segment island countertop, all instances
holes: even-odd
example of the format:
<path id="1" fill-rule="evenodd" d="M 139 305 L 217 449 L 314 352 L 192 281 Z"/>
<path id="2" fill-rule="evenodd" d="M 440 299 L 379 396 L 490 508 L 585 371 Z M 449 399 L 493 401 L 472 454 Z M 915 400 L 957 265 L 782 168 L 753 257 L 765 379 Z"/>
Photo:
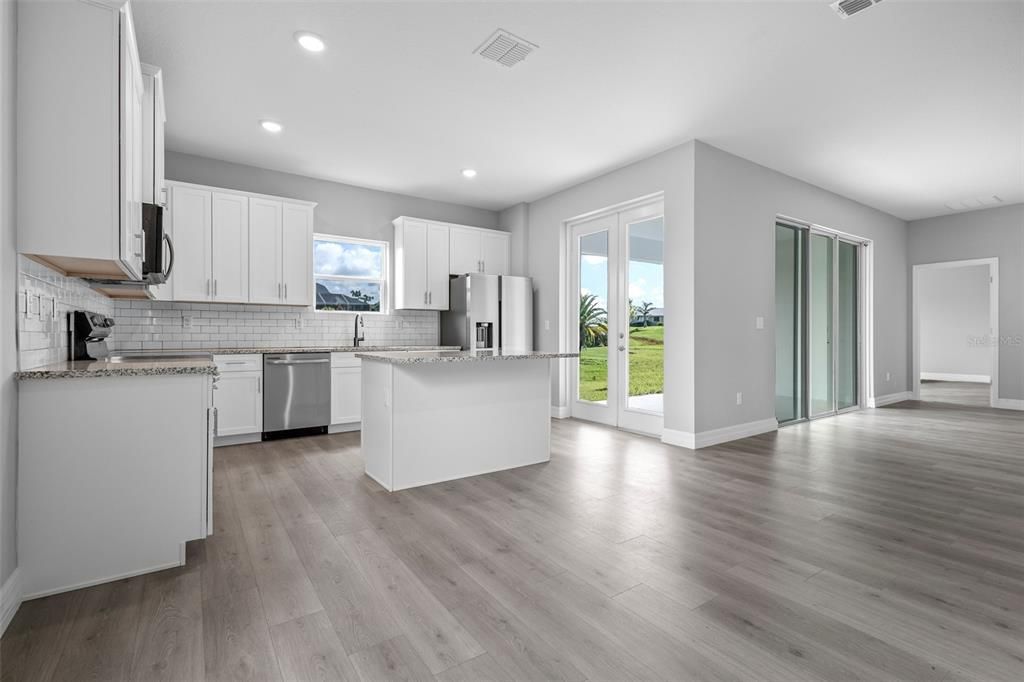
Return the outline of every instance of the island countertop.
<path id="1" fill-rule="evenodd" d="M 365 360 L 404 365 L 436 363 L 453 363 L 491 361 L 540 360 L 579 357 L 579 353 L 571 352 L 524 351 L 416 351 L 394 352 L 356 352 L 355 357 Z"/>

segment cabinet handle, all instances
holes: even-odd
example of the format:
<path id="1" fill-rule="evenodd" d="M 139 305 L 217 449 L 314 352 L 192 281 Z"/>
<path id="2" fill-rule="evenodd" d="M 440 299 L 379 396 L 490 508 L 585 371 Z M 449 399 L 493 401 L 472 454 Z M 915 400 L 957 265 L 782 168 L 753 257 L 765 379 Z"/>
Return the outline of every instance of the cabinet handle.
<path id="1" fill-rule="evenodd" d="M 211 293 L 211 280 L 208 278 L 206 282 L 206 294 L 208 297 Z"/>
<path id="2" fill-rule="evenodd" d="M 218 282 L 215 278 L 213 281 L 213 294 L 216 298 L 218 292 L 218 288 L 217 284 Z"/>
<path id="3" fill-rule="evenodd" d="M 262 383 L 262 377 L 257 377 L 257 393 L 261 393 L 262 391 L 262 387 L 261 389 Z"/>
<path id="4" fill-rule="evenodd" d="M 427 304 L 428 296 L 426 291 L 424 291 L 424 304 Z"/>
<path id="5" fill-rule="evenodd" d="M 428 304 L 431 304 L 432 302 L 432 292 L 429 292 L 428 295 Z"/>
<path id="6" fill-rule="evenodd" d="M 281 298 L 282 288 L 280 281 L 277 285 L 277 296 L 279 299 Z"/>
<path id="7" fill-rule="evenodd" d="M 288 286 L 286 282 L 284 285 L 284 299 L 287 300 L 288 298 Z"/>

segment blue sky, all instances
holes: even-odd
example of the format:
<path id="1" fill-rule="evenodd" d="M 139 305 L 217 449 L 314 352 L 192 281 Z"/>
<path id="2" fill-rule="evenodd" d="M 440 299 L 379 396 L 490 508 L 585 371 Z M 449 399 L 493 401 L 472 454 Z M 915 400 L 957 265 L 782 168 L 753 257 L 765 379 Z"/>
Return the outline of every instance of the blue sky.
<path id="1" fill-rule="evenodd" d="M 646 301 L 650 302 L 656 307 L 664 307 L 663 264 L 630 261 L 629 281 L 630 297 L 636 305 Z M 592 293 L 596 295 L 602 308 L 607 309 L 607 259 L 602 256 L 583 256 L 580 265 L 580 280 L 581 294 Z"/>

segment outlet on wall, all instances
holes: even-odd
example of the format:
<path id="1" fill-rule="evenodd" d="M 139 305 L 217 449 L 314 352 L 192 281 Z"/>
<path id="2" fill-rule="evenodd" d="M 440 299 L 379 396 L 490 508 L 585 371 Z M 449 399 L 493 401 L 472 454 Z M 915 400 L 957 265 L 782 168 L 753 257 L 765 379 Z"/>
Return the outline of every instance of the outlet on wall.
<path id="1" fill-rule="evenodd" d="M 759 330 L 764 329 L 764 316 L 757 316 L 755 319 L 755 328 Z"/>
<path id="2" fill-rule="evenodd" d="M 736 395 L 736 404 L 738 405 L 742 405 L 742 402 L 743 396 L 742 392 L 737 392 Z"/>
<path id="3" fill-rule="evenodd" d="M 891 374 L 890 372 L 886 372 L 885 376 L 885 380 L 888 382 L 891 381 Z"/>
<path id="4" fill-rule="evenodd" d="M 545 320 L 544 323 L 544 327 L 545 331 L 550 331 L 550 320 Z"/>
<path id="5" fill-rule="evenodd" d="M 193 316 L 182 316 L 182 327 L 185 329 L 189 329 L 193 328 Z"/>
<path id="6" fill-rule="evenodd" d="M 303 329 L 304 327 L 304 318 L 300 315 L 295 318 L 295 328 L 298 329 Z"/>

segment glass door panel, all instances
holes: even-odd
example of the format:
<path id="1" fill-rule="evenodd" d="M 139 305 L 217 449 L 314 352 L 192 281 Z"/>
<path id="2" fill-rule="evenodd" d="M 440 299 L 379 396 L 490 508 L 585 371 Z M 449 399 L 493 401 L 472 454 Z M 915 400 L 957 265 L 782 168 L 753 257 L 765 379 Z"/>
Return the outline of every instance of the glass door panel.
<path id="1" fill-rule="evenodd" d="M 811 232 L 810 236 L 808 310 L 809 417 L 834 413 L 834 395 L 833 391 L 834 363 L 832 346 L 833 324 L 834 237 Z"/>
<path id="2" fill-rule="evenodd" d="M 806 230 L 780 224 L 776 226 L 775 301 L 776 323 L 775 329 L 776 345 L 776 418 L 781 423 L 802 419 L 806 417 L 804 406 L 804 301 Z"/>
<path id="3" fill-rule="evenodd" d="M 663 258 L 664 224 L 663 215 L 626 224 L 627 236 L 628 269 L 626 287 L 628 293 L 627 310 L 628 333 L 625 338 L 626 360 L 625 400 L 627 409 L 663 414 L 664 356 L 664 262 Z"/>
<path id="4" fill-rule="evenodd" d="M 609 299 L 609 232 L 605 230 L 580 236 L 578 240 L 579 332 L 578 337 L 580 353 L 577 392 L 578 400 L 607 405 L 609 385 L 609 325 L 607 308 Z"/>
<path id="5" fill-rule="evenodd" d="M 837 252 L 837 292 L 836 321 L 836 408 L 840 410 L 856 406 L 859 402 L 858 373 L 859 350 L 858 345 L 859 332 L 858 327 L 858 245 L 839 240 Z"/>

